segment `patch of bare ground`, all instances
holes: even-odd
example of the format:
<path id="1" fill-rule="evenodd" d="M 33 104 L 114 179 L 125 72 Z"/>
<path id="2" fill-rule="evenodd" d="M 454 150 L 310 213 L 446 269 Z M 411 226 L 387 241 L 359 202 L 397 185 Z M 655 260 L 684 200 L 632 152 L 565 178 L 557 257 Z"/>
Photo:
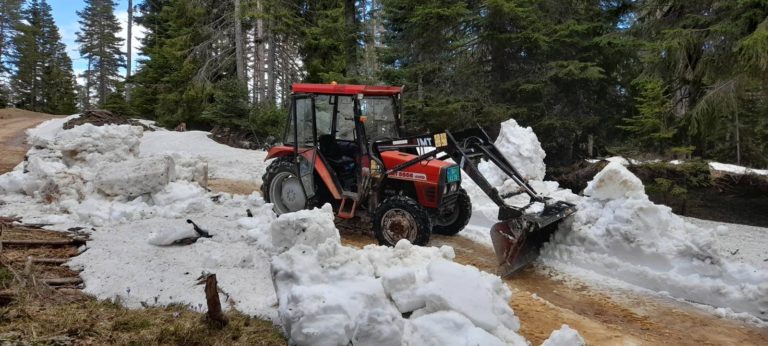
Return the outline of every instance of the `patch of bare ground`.
<path id="1" fill-rule="evenodd" d="M 208 182 L 208 187 L 211 191 L 218 192 L 222 192 L 234 194 L 238 194 L 249 195 L 254 192 L 260 191 L 261 186 L 260 181 L 256 182 L 224 179 L 210 179 Z"/>
<path id="2" fill-rule="evenodd" d="M 540 344 L 555 330 L 566 324 L 578 330 L 589 345 L 765 345 L 768 340 L 768 329 L 763 329 L 744 323 L 722 319 L 685 304 L 670 300 L 623 291 L 606 292 L 593 289 L 585 284 L 556 280 L 530 266 L 505 281 L 514 293 L 510 305 L 521 320 L 521 334 L 535 345 Z M 465 238 L 433 235 L 430 243 L 435 246 L 450 245 L 456 250 L 456 262 L 474 266 L 486 272 L 495 273 L 497 267 L 494 253 L 492 249 Z M 342 231 L 342 242 L 347 245 L 358 247 L 377 243 L 372 235 L 361 232 Z"/>
<path id="3" fill-rule="evenodd" d="M 55 118 L 62 117 L 60 116 L 34 112 L 12 108 L 0 109 L 0 154 L 0 174 L 7 172 L 13 169 L 19 162 L 23 161 L 29 146 L 25 143 L 26 137 L 25 130 L 35 126 L 44 121 Z"/>

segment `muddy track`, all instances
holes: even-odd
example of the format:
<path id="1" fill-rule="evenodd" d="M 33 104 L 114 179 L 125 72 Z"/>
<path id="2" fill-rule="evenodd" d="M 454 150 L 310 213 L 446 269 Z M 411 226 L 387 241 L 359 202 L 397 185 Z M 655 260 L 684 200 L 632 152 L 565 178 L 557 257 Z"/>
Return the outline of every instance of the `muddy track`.
<path id="1" fill-rule="evenodd" d="M 26 151 L 30 148 L 25 143 L 26 137 L 25 130 L 29 128 L 33 127 L 46 120 L 61 117 L 42 113 L 37 113 L 14 109 L 0 109 L 0 174 L 12 170 L 19 162 L 23 161 Z"/>
<path id="2" fill-rule="evenodd" d="M 768 329 L 761 329 L 745 323 L 721 319 L 689 305 L 670 300 L 623 291 L 597 291 L 584 284 L 555 280 L 540 270 L 529 268 L 504 281 L 514 291 L 510 304 L 520 318 L 522 327 L 520 332 L 534 345 L 540 344 L 554 330 L 565 324 L 577 329 L 590 345 L 765 345 L 768 341 Z M 496 269 L 495 256 L 492 249 L 462 237 L 450 237 L 433 235 L 431 245 L 449 245 L 455 249 L 457 262 L 474 266 L 482 270 L 493 273 Z M 345 231 L 341 233 L 343 244 L 360 247 L 376 243 L 371 235 Z"/>

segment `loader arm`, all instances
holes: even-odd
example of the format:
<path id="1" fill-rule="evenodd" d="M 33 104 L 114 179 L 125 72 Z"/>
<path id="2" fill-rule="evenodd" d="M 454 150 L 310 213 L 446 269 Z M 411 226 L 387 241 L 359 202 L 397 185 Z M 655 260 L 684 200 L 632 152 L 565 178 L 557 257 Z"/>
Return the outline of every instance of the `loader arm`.
<path id="1" fill-rule="evenodd" d="M 478 127 L 452 133 L 448 131 L 393 140 L 389 139 L 371 143 L 371 154 L 376 157 L 381 151 L 392 150 L 415 150 L 422 147 L 422 154 L 409 161 L 383 172 L 389 174 L 426 160 L 451 158 L 499 208 L 498 222 L 491 230 L 491 237 L 499 264 L 499 275 L 508 276 L 531 262 L 537 257 L 540 246 L 547 241 L 562 220 L 575 212 L 575 206 L 567 202 L 554 200 L 538 194 L 521 173 L 505 158 L 482 128 Z M 512 196 L 502 196 L 479 170 L 477 165 L 483 160 L 491 162 L 495 165 L 519 186 L 530 198 L 530 202 L 522 207 L 509 205 L 504 199 Z M 544 203 L 543 210 L 531 214 L 525 211 L 536 203 Z"/>

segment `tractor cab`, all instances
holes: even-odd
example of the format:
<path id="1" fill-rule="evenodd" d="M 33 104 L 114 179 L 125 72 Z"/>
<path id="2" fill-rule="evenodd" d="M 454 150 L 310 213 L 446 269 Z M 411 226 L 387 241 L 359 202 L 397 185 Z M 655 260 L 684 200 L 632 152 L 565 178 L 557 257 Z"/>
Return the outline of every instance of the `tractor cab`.
<path id="1" fill-rule="evenodd" d="M 293 148 L 296 154 L 301 155 L 306 153 L 319 158 L 307 158 L 312 162 L 319 160 L 326 165 L 334 190 L 350 192 L 357 192 L 362 169 L 369 166 L 367 155 L 369 140 L 381 138 L 399 138 L 400 98 L 401 88 L 347 85 L 305 84 L 294 84 L 290 111 L 283 143 Z"/>

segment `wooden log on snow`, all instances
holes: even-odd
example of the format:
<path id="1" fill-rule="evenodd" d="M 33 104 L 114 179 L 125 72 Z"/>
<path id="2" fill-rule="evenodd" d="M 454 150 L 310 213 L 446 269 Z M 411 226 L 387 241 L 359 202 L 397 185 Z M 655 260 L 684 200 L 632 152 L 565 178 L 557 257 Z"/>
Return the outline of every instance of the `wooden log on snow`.
<path id="1" fill-rule="evenodd" d="M 198 284 L 205 283 L 205 291 L 207 306 L 207 316 L 214 326 L 222 328 L 228 324 L 228 318 L 222 309 L 218 293 L 216 274 L 203 274 L 198 280 Z"/>
<path id="2" fill-rule="evenodd" d="M 83 283 L 82 279 L 78 277 L 74 278 L 62 278 L 42 279 L 41 281 L 46 284 L 50 286 L 74 285 L 77 285 Z"/>
<path id="3" fill-rule="evenodd" d="M 0 243 L 3 246 L 26 246 L 30 247 L 39 246 L 77 246 L 82 245 L 86 242 L 84 240 L 76 238 L 70 239 L 62 239 L 40 240 L 21 240 L 15 239 L 1 240 Z"/>

